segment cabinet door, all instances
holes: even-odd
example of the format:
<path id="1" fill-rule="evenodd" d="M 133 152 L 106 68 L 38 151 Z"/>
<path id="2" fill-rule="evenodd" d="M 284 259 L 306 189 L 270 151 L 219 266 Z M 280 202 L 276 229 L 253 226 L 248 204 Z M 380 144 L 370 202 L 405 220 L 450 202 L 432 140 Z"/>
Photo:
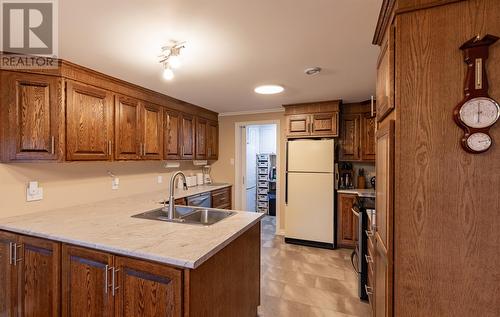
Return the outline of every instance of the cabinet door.
<path id="1" fill-rule="evenodd" d="M 181 159 L 194 159 L 195 155 L 195 121 L 194 116 L 189 115 L 185 114 L 181 114 L 181 141 L 182 139 L 181 146 Z"/>
<path id="2" fill-rule="evenodd" d="M 381 51 L 378 59 L 377 68 L 376 90 L 377 110 L 377 119 L 379 122 L 393 110 L 395 106 L 394 100 L 395 86 L 395 48 L 394 27 L 390 26 L 387 31 L 385 38 L 381 46 Z"/>
<path id="3" fill-rule="evenodd" d="M 62 148 L 60 143 L 63 139 L 63 124 L 59 121 L 64 119 L 62 92 L 62 80 L 51 76 L 5 72 L 2 83 L 5 94 L 5 102 L 3 106 L 8 113 L 5 117 L 5 124 L 8 130 L 8 135 L 6 147 L 6 160 L 56 160 L 62 157 Z"/>
<path id="4" fill-rule="evenodd" d="M 342 134 L 340 148 L 340 160 L 353 161 L 360 160 L 360 125 L 361 115 L 357 114 L 345 114 L 342 119 Z"/>
<path id="5" fill-rule="evenodd" d="M 67 132 L 66 142 L 67 160 L 112 160 L 113 123 L 113 98 L 110 92 L 89 86 L 68 81 L 67 86 L 66 128 Z"/>
<path id="6" fill-rule="evenodd" d="M 311 116 L 311 136 L 338 136 L 338 112 L 329 113 L 313 114 Z"/>
<path id="7" fill-rule="evenodd" d="M 17 241 L 17 236 L 10 233 L 0 231 L 0 316 L 11 317 L 17 316 L 17 266 L 14 266 L 12 259 L 13 259 L 13 249 L 14 245 Z"/>
<path id="8" fill-rule="evenodd" d="M 162 107 L 160 106 L 149 104 L 144 104 L 142 111 L 142 124 L 143 130 L 142 151 L 142 155 L 143 159 L 158 160 L 162 159 L 163 151 L 163 120 Z"/>
<path id="9" fill-rule="evenodd" d="M 139 101 L 131 98 L 120 96 L 115 97 L 115 159 L 120 160 L 136 160 L 140 158 L 142 153 L 141 132 L 141 124 L 140 120 L 141 110 Z"/>
<path id="10" fill-rule="evenodd" d="M 379 317 L 388 317 L 392 316 L 392 298 L 391 300 L 392 278 L 390 272 L 389 266 L 388 259 L 385 253 L 377 247 L 375 253 L 375 262 L 374 291 L 372 297 L 374 299 L 374 303 L 372 306 L 374 310 L 374 316 Z"/>
<path id="11" fill-rule="evenodd" d="M 196 151 L 195 155 L 196 159 L 204 160 L 207 159 L 207 127 L 208 123 L 206 119 L 201 118 L 197 117 L 196 120 Z"/>
<path id="12" fill-rule="evenodd" d="M 357 240 L 358 232 L 358 219 L 352 212 L 352 208 L 356 199 L 356 195 L 346 194 L 338 194 L 338 242 L 341 246 L 348 247 L 354 247 Z"/>
<path id="13" fill-rule="evenodd" d="M 212 192 L 212 208 L 227 209 L 231 209 L 231 187 L 227 187 L 227 188 L 220 189 Z"/>
<path id="14" fill-rule="evenodd" d="M 62 250 L 62 316 L 95 316 L 112 317 L 114 314 L 114 302 L 111 290 L 109 286 L 111 283 L 111 268 L 113 264 L 113 258 L 110 254 L 68 245 L 63 245 Z"/>
<path id="15" fill-rule="evenodd" d="M 162 265 L 152 263 L 123 257 L 115 257 L 115 264 L 118 271 L 116 276 L 118 289 L 116 294 L 115 301 L 116 316 L 124 317 L 147 316 L 181 316 L 182 308 L 182 271 Z"/>
<path id="16" fill-rule="evenodd" d="M 375 139 L 376 141 L 375 132 L 375 124 L 376 118 L 369 115 L 370 114 L 366 114 L 362 116 L 362 126 L 361 149 L 361 160 L 367 161 L 371 161 L 375 160 Z"/>
<path id="17" fill-rule="evenodd" d="M 23 236 L 20 236 L 17 250 L 18 282 L 18 305 L 21 316 L 60 316 L 60 287 L 60 262 L 61 258 L 60 251 L 60 244 L 52 241 Z"/>
<path id="18" fill-rule="evenodd" d="M 175 111 L 169 110 L 164 110 L 164 159 L 172 159 L 174 160 L 181 159 L 181 144 L 182 140 L 181 125 L 181 114 Z"/>
<path id="19" fill-rule="evenodd" d="M 218 122 L 210 121 L 208 121 L 207 132 L 207 159 L 212 160 L 217 160 L 218 158 Z"/>
<path id="20" fill-rule="evenodd" d="M 307 114 L 303 114 L 305 115 L 291 115 L 287 116 L 286 121 L 287 119 L 287 136 L 291 137 L 300 136 L 309 136 L 311 131 L 310 128 L 310 124 L 311 116 Z"/>

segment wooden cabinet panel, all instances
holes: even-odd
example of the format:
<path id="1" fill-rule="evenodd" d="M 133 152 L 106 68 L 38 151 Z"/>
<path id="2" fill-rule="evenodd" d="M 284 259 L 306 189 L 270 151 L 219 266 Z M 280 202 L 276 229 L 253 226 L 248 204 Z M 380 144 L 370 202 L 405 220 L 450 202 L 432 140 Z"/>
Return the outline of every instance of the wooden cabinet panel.
<path id="1" fill-rule="evenodd" d="M 212 208 L 226 209 L 230 209 L 232 203 L 231 198 L 232 200 L 231 193 L 231 187 L 226 187 L 228 188 L 223 188 L 212 192 Z"/>
<path id="2" fill-rule="evenodd" d="M 338 136 L 338 112 L 333 112 L 335 113 L 331 113 L 315 114 L 311 115 L 311 135 L 318 136 L 326 135 L 331 136 Z"/>
<path id="3" fill-rule="evenodd" d="M 208 123 L 206 119 L 201 118 L 197 117 L 196 120 L 196 147 L 195 158 L 200 160 L 204 160 L 207 159 L 207 127 Z"/>
<path id="4" fill-rule="evenodd" d="M 152 263 L 123 257 L 116 257 L 115 262 L 117 270 L 118 289 L 115 299 L 115 304 L 117 316 L 125 317 L 146 316 L 181 316 L 182 310 L 182 271 L 162 265 Z"/>
<path id="5" fill-rule="evenodd" d="M 113 98 L 110 92 L 89 86 L 68 81 L 67 86 L 66 126 L 67 134 L 66 140 L 67 160 L 112 160 L 113 123 Z"/>
<path id="6" fill-rule="evenodd" d="M 207 159 L 212 160 L 217 160 L 218 158 L 219 143 L 218 138 L 218 123 L 214 121 L 208 121 L 207 132 Z"/>
<path id="7" fill-rule="evenodd" d="M 181 114 L 175 111 L 169 110 L 164 110 L 164 159 L 181 159 L 181 147 L 182 137 L 181 128 Z"/>
<path id="8" fill-rule="evenodd" d="M 57 77 L 32 74 L 6 72 L 2 75 L 3 79 L 2 84 L 4 86 L 2 91 L 5 102 L 3 111 L 5 120 L 2 124 L 6 125 L 8 136 L 6 146 L 6 155 L 5 160 L 56 160 L 61 158 L 62 150 L 61 142 L 64 138 L 64 129 L 60 120 L 64 120 L 62 89 L 62 80 Z"/>
<path id="9" fill-rule="evenodd" d="M 61 257 L 60 248 L 60 244 L 52 241 L 24 236 L 19 236 L 18 260 L 17 258 L 19 268 L 18 283 L 18 305 L 21 316 L 60 316 L 60 263 Z"/>
<path id="10" fill-rule="evenodd" d="M 11 317 L 17 316 L 17 266 L 14 266 L 12 260 L 14 243 L 17 243 L 17 236 L 6 232 L 0 232 L 0 316 Z"/>
<path id="11" fill-rule="evenodd" d="M 141 112 L 140 104 L 138 100 L 121 96 L 115 96 L 115 159 L 120 160 L 135 160 L 140 158 L 142 153 L 141 132 L 141 124 L 140 120 Z"/>
<path id="12" fill-rule="evenodd" d="M 373 307 L 375 316 L 380 317 L 388 317 L 392 316 L 392 277 L 390 272 L 388 260 L 386 255 L 383 251 L 376 247 L 375 256 L 375 262 L 374 289 L 374 293 L 372 296 L 374 300 Z"/>
<path id="13" fill-rule="evenodd" d="M 143 147 L 142 154 L 143 159 L 156 160 L 162 159 L 163 151 L 163 118 L 162 107 L 156 105 L 150 104 L 145 104 L 142 109 L 142 147 Z"/>
<path id="14" fill-rule="evenodd" d="M 337 215 L 338 225 L 337 223 L 338 245 L 345 247 L 355 247 L 356 242 L 358 239 L 358 218 L 353 214 L 351 209 L 354 205 L 356 199 L 356 195 L 348 194 L 338 194 L 338 211 Z"/>
<path id="15" fill-rule="evenodd" d="M 308 136 L 310 133 L 310 115 L 306 114 L 302 115 L 293 115 L 287 116 L 287 135 L 290 136 Z"/>
<path id="16" fill-rule="evenodd" d="M 194 159 L 195 155 L 195 117 L 187 114 L 182 114 L 181 117 L 181 159 Z"/>
<path id="17" fill-rule="evenodd" d="M 366 161 L 371 161 L 375 160 L 376 153 L 375 148 L 376 148 L 375 143 L 376 138 L 375 135 L 375 130 L 376 118 L 372 117 L 368 114 L 362 115 L 362 122 L 361 127 L 362 125 L 361 146 L 361 160 Z"/>
<path id="18" fill-rule="evenodd" d="M 357 114 L 347 114 L 343 115 L 342 122 L 342 128 L 340 148 L 340 160 L 359 160 L 361 156 L 360 155 L 360 133 L 361 133 L 360 129 L 361 115 Z"/>
<path id="19" fill-rule="evenodd" d="M 62 252 L 62 286 L 63 290 L 62 301 L 62 316 L 95 316 L 112 317 L 114 314 L 114 302 L 109 285 L 111 282 L 111 270 L 109 270 L 113 264 L 113 258 L 110 254 L 78 247 L 67 245 L 63 245 Z"/>
<path id="20" fill-rule="evenodd" d="M 381 46 L 381 51 L 378 59 L 377 68 L 376 90 L 377 110 L 377 119 L 379 122 L 391 112 L 395 107 L 395 51 L 395 42 L 394 27 L 390 26 L 387 30 L 384 40 Z"/>

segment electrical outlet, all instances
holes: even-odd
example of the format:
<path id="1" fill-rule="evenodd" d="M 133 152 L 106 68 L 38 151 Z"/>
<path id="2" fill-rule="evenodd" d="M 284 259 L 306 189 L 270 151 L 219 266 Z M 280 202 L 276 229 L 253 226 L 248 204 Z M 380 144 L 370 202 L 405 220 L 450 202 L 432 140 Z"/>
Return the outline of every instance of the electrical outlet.
<path id="1" fill-rule="evenodd" d="M 38 201 L 43 199 L 43 188 L 39 187 L 38 186 L 38 182 L 36 181 L 30 181 L 27 188 L 26 193 L 26 201 L 30 202 L 31 201 Z"/>
<path id="2" fill-rule="evenodd" d="M 112 189 L 115 190 L 119 189 L 119 179 L 118 177 L 114 177 L 112 180 Z"/>
<path id="3" fill-rule="evenodd" d="M 159 184 L 163 183 L 163 176 L 159 175 L 157 178 L 157 183 Z"/>

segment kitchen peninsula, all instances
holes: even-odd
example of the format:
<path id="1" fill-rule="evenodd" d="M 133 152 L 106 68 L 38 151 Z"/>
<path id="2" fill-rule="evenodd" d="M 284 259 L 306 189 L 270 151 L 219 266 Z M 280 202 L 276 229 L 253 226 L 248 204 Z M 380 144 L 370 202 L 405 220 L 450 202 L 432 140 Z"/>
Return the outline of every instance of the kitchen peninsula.
<path id="1" fill-rule="evenodd" d="M 160 207 L 159 202 L 165 198 L 165 192 L 161 191 L 77 206 L 0 219 L 0 246 L 3 295 L 0 306 L 12 312 L 20 310 L 26 315 L 34 314 L 48 316 L 72 316 L 85 314 L 111 316 L 256 316 L 259 303 L 260 273 L 260 219 L 264 216 L 258 213 L 238 212 L 211 226 L 194 225 L 135 218 L 131 216 Z"/>

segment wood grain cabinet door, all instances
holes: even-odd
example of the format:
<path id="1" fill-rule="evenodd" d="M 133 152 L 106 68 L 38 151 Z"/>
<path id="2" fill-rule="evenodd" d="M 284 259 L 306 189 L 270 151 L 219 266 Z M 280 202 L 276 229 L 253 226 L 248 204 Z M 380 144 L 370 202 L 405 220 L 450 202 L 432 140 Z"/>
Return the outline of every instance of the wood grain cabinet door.
<path id="1" fill-rule="evenodd" d="M 115 96 L 115 159 L 120 160 L 137 160 L 141 158 L 142 151 L 143 149 L 141 141 L 142 136 L 141 133 L 141 106 L 139 101 L 135 99 L 122 96 Z"/>
<path id="2" fill-rule="evenodd" d="M 194 159 L 195 155 L 195 120 L 194 116 L 186 114 L 182 114 L 181 117 L 181 159 Z"/>
<path id="3" fill-rule="evenodd" d="M 61 248 L 60 243 L 47 240 L 24 236 L 20 236 L 17 249 L 18 283 L 18 305 L 21 316 L 60 316 L 60 307 L 61 293 L 60 289 L 61 255 Z"/>
<path id="4" fill-rule="evenodd" d="M 163 115 L 161 106 L 150 104 L 144 104 L 142 110 L 142 158 L 150 160 L 160 160 L 163 156 Z"/>
<path id="5" fill-rule="evenodd" d="M 218 138 L 218 122 L 212 121 L 208 121 L 207 132 L 207 159 L 212 160 L 217 160 L 218 158 L 218 152 L 219 146 L 218 148 L 219 143 Z"/>
<path id="6" fill-rule="evenodd" d="M 356 195 L 348 194 L 338 194 L 338 225 L 337 229 L 338 233 L 338 242 L 341 246 L 346 247 L 354 247 L 357 240 L 358 232 L 357 228 L 358 224 L 358 219 L 353 214 L 351 210 L 353 206 L 356 199 Z"/>
<path id="7" fill-rule="evenodd" d="M 63 245 L 62 250 L 62 317 L 79 316 L 91 316 L 114 317 L 114 299 L 110 288 L 112 273 L 113 258 L 110 254 L 69 245 Z"/>
<path id="8" fill-rule="evenodd" d="M 379 122 L 391 112 L 395 107 L 395 44 L 395 36 L 394 27 L 390 26 L 387 31 L 383 42 L 378 60 L 377 67 L 376 92 L 377 108 L 377 121 Z"/>
<path id="9" fill-rule="evenodd" d="M 117 287 L 115 301 L 116 316 L 124 317 L 149 316 L 181 316 L 182 310 L 182 271 L 162 265 L 152 263 L 123 257 L 115 257 L 115 265 L 117 270 Z"/>
<path id="10" fill-rule="evenodd" d="M 6 155 L 5 160 L 13 161 L 20 160 L 53 160 L 62 159 L 64 134 L 63 123 L 64 118 L 62 92 L 62 80 L 52 76 L 19 73 L 3 72 L 2 91 L 5 99 L 5 111 L 9 114 L 2 116 L 8 120 L 1 124 L 6 124 L 8 136 L 6 146 Z"/>
<path id="11" fill-rule="evenodd" d="M 113 128 L 113 98 L 111 93 L 105 90 L 95 88 L 90 86 L 68 81 L 66 88 L 67 93 L 66 100 L 66 124 L 67 135 L 66 140 L 67 160 L 73 161 L 84 160 L 82 161 L 95 160 L 111 160 L 113 156 L 112 154 Z"/>
<path id="12" fill-rule="evenodd" d="M 0 231 L 0 316 L 11 317 L 17 316 L 17 266 L 14 266 L 12 259 L 13 259 L 13 249 L 14 245 L 17 241 L 17 236 L 13 234 Z"/>
<path id="13" fill-rule="evenodd" d="M 207 120 L 203 118 L 197 117 L 196 120 L 196 147 L 195 158 L 200 160 L 204 160 L 207 159 L 207 128 L 208 124 Z"/>
<path id="14" fill-rule="evenodd" d="M 286 117 L 287 123 L 287 136 L 292 137 L 305 136 L 309 136 L 311 132 L 311 116 L 308 114 L 304 114 L 302 115 L 290 115 Z"/>
<path id="15" fill-rule="evenodd" d="M 176 160 L 181 159 L 181 144 L 182 140 L 181 121 L 181 113 L 171 110 L 165 110 L 164 113 L 164 121 L 163 119 L 164 127 L 163 131 L 164 135 L 164 158 L 168 160 L 169 159 Z"/>
<path id="16" fill-rule="evenodd" d="M 333 112 L 331 113 L 320 113 L 311 115 L 311 136 L 338 136 L 338 112 Z"/>
<path id="17" fill-rule="evenodd" d="M 361 115 L 357 114 L 345 114 L 342 119 L 342 129 L 340 147 L 340 160 L 351 161 L 355 161 L 360 160 L 361 149 L 360 146 L 360 132 Z"/>
<path id="18" fill-rule="evenodd" d="M 361 160 L 366 161 L 374 161 L 376 156 L 375 149 L 376 147 L 375 142 L 376 144 L 375 130 L 376 118 L 372 117 L 368 114 L 362 115 L 362 122 L 361 127 L 362 125 L 361 146 Z"/>

